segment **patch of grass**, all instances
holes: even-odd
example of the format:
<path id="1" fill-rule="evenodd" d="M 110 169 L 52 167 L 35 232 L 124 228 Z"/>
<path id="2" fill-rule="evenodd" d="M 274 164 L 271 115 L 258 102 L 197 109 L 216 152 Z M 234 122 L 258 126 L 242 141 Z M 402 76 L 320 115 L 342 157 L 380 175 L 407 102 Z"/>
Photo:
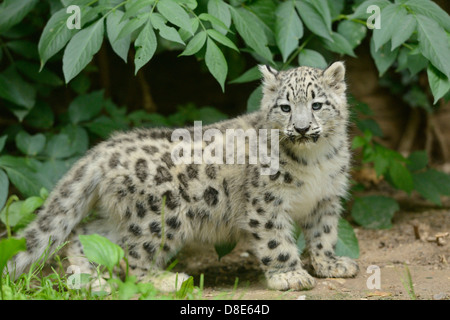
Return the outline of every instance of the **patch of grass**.
<path id="1" fill-rule="evenodd" d="M 409 296 L 411 300 L 416 300 L 417 298 L 416 293 L 415 295 L 414 287 L 411 274 L 409 269 L 407 265 L 405 263 L 404 267 L 405 271 L 405 274 L 403 278 L 401 278 L 402 283 Z"/>
<path id="2" fill-rule="evenodd" d="M 204 275 L 200 276 L 200 287 L 195 286 L 192 277 L 182 283 L 178 291 L 171 293 L 163 293 L 159 291 L 150 283 L 144 283 L 138 282 L 135 276 L 128 275 L 128 269 L 124 278 L 119 277 L 117 272 L 112 272 L 113 267 L 117 266 L 121 259 L 127 259 L 121 255 L 117 255 L 117 261 L 104 261 L 108 266 L 98 265 L 97 274 L 102 276 L 107 268 L 109 277 L 106 282 L 107 288 L 103 291 L 93 291 L 89 285 L 95 278 L 87 274 L 77 273 L 73 274 L 62 272 L 63 268 L 62 261 L 59 256 L 55 255 L 66 243 L 65 243 L 52 252 L 49 252 L 48 247 L 40 259 L 31 266 L 29 272 L 21 275 L 17 280 L 13 281 L 12 276 L 7 272 L 2 275 L 0 286 L 1 294 L 0 298 L 5 300 L 119 300 L 138 299 L 142 300 L 179 299 L 203 299 L 203 293 Z M 96 235 L 93 239 L 85 238 L 85 242 L 96 242 L 98 248 L 90 248 L 89 254 L 89 260 L 99 262 L 103 256 L 98 256 L 106 249 L 113 250 L 116 245 L 106 241 L 98 241 L 100 236 Z M 44 272 L 45 263 L 53 254 L 57 265 L 56 270 L 52 266 L 50 274 Z M 168 268 L 173 268 L 173 263 Z"/>

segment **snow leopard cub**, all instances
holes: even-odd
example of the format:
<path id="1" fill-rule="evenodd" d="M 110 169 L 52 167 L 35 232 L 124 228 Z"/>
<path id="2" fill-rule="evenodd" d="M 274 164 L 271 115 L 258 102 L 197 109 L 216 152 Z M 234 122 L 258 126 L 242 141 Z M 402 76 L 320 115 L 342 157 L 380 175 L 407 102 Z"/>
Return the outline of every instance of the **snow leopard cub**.
<path id="1" fill-rule="evenodd" d="M 97 233 L 120 245 L 126 252 L 131 273 L 143 280 L 151 281 L 162 290 L 175 290 L 175 275 L 162 273 L 165 262 L 188 242 L 203 242 L 214 243 L 234 240 L 245 234 L 251 241 L 252 251 L 260 261 L 270 289 L 299 290 L 313 288 L 315 279 L 303 269 L 293 233 L 294 222 L 303 229 L 309 263 L 316 277 L 354 277 L 359 268 L 353 260 L 335 255 L 338 219 L 342 210 L 339 198 L 347 196 L 350 156 L 347 132 L 348 112 L 345 91 L 345 67 L 340 61 L 323 70 L 307 67 L 301 67 L 285 71 L 277 71 L 267 66 L 259 66 L 263 77 L 263 97 L 260 110 L 240 117 L 203 127 L 203 134 L 210 128 L 224 134 L 228 129 L 278 129 L 278 170 L 269 174 L 262 174 L 265 164 L 193 163 L 175 163 L 172 151 L 179 142 L 172 139 L 173 129 L 136 129 L 130 132 L 118 133 L 91 149 L 58 183 L 38 213 L 37 217 L 24 232 L 27 242 L 27 251 L 18 254 L 8 269 L 20 274 L 43 253 L 51 236 L 51 250 L 69 239 L 66 251 L 70 263 L 81 267 L 84 273 L 93 268 L 83 256 L 78 235 Z M 83 224 L 79 223 L 94 208 L 98 214 L 96 220 Z M 184 274 L 178 274 L 178 284 L 188 277 Z M 206 151 L 209 141 L 203 141 L 201 150 Z M 245 140 L 245 151 L 249 152 L 249 141 Z M 194 130 L 189 129 L 191 136 L 195 135 Z"/>

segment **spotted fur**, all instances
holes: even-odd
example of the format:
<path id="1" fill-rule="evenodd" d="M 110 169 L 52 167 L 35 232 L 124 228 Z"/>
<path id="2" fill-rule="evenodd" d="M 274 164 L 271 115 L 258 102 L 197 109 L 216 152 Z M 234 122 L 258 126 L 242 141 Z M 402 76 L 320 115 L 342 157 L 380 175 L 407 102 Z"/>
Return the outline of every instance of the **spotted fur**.
<path id="1" fill-rule="evenodd" d="M 339 199 L 347 194 L 350 156 L 347 133 L 348 112 L 345 94 L 344 65 L 338 61 L 325 70 L 303 67 L 279 72 L 267 66 L 260 67 L 264 80 L 264 94 L 259 111 L 203 128 L 215 128 L 223 132 L 227 129 L 280 129 L 279 170 L 269 175 L 261 175 L 262 164 L 174 164 L 170 153 L 176 142 L 171 142 L 171 129 L 136 129 L 130 132 L 117 134 L 92 149 L 64 176 L 51 193 L 37 217 L 24 232 L 29 250 L 18 254 L 10 269 L 20 274 L 43 254 L 51 237 L 51 250 L 67 240 L 71 241 L 66 252 L 71 262 L 90 270 L 90 265 L 84 257 L 77 235 L 96 233 L 107 237 L 124 248 L 127 254 L 131 273 L 159 284 L 166 290 L 173 289 L 174 277 L 170 276 L 161 282 L 155 277 L 170 257 L 189 241 L 214 243 L 234 240 L 248 233 L 253 251 L 266 275 L 268 287 L 280 290 L 313 288 L 315 279 L 304 270 L 298 252 L 293 232 L 294 222 L 302 227 L 306 238 L 308 257 L 314 275 L 321 277 L 352 277 L 358 270 L 357 264 L 350 259 L 336 256 L 334 251 L 337 240 L 337 222 L 342 209 Z M 96 220 L 83 224 L 79 223 L 94 207 L 98 213 Z M 179 274 L 179 284 L 188 276 Z"/>

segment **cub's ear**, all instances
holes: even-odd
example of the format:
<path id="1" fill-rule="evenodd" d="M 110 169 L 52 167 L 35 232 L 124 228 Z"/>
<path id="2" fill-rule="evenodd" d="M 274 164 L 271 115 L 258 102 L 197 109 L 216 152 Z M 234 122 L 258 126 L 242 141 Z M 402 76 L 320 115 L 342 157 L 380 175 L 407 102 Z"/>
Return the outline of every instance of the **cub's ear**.
<path id="1" fill-rule="evenodd" d="M 332 63 L 328 68 L 323 71 L 323 75 L 324 83 L 329 87 L 335 90 L 339 94 L 343 94 L 346 88 L 345 81 L 345 67 L 342 61 Z"/>
<path id="2" fill-rule="evenodd" d="M 273 68 L 267 65 L 259 65 L 258 67 L 263 77 L 264 90 L 265 89 L 272 91 L 276 88 L 277 84 L 277 76 L 279 72 Z"/>

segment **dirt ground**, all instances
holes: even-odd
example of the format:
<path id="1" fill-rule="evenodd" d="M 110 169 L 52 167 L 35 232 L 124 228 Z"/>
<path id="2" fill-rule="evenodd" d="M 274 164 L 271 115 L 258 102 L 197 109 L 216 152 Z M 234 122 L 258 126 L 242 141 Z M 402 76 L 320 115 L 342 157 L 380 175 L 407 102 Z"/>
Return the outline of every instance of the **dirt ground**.
<path id="1" fill-rule="evenodd" d="M 354 227 L 360 248 L 360 256 L 358 260 L 361 272 L 353 279 L 316 279 L 317 283 L 316 287 L 309 291 L 293 292 L 281 292 L 266 289 L 263 272 L 259 269 L 257 259 L 248 251 L 244 243 L 239 243 L 231 253 L 219 260 L 212 246 L 202 247 L 202 251 L 193 247 L 184 248 L 177 256 L 179 262 L 173 271 L 183 271 L 193 276 L 198 281 L 200 274 L 204 273 L 204 297 L 208 299 L 235 299 L 262 300 L 266 299 L 363 300 L 383 299 L 394 300 L 407 300 L 412 298 L 407 289 L 407 268 L 410 273 L 416 299 L 435 300 L 450 299 L 450 235 L 440 239 L 446 243 L 438 244 L 435 237 L 450 232 L 450 199 L 444 199 L 443 207 L 435 207 L 424 201 L 400 195 L 396 197 L 401 206 L 401 211 L 395 214 L 392 228 L 387 230 L 369 230 L 359 227 Z M 380 288 L 368 288 L 367 283 L 376 284 L 370 277 L 375 274 L 367 268 L 372 265 L 378 266 L 380 273 Z M 238 277 L 238 286 L 233 287 Z"/>

